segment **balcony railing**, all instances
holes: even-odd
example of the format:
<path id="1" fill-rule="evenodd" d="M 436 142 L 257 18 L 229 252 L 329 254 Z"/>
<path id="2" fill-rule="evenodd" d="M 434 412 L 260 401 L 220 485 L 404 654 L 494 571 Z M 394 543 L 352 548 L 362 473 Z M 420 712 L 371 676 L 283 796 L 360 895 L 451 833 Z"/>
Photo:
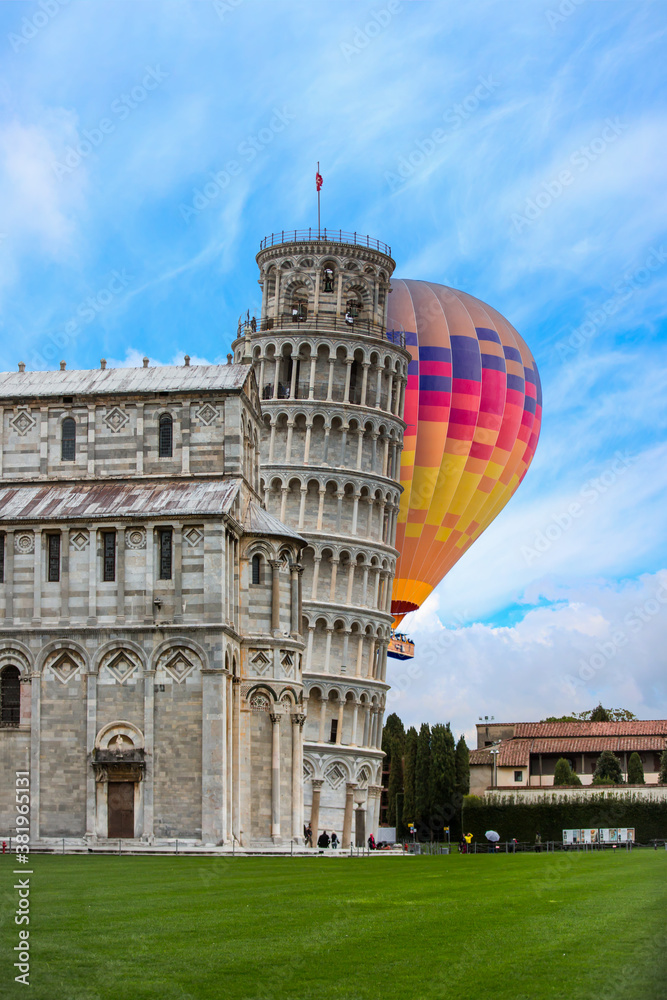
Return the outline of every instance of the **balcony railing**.
<path id="1" fill-rule="evenodd" d="M 260 241 L 260 250 L 281 244 L 311 242 L 323 242 L 354 245 L 361 246 L 377 250 L 391 257 L 391 247 L 383 242 L 369 236 L 340 230 L 310 228 L 299 230 L 284 230 L 266 237 Z"/>
<path id="2" fill-rule="evenodd" d="M 301 329 L 305 332 L 318 331 L 338 331 L 357 336 L 367 336 L 386 341 L 400 347 L 405 348 L 405 331 L 387 331 L 385 327 L 366 318 L 360 317 L 353 318 L 351 323 L 349 317 L 325 313 L 305 317 L 301 314 L 283 313 L 276 317 L 268 317 L 258 320 L 254 317 L 250 320 L 238 324 L 237 337 L 250 336 L 258 332 L 264 333 L 274 330 L 296 332 Z"/>

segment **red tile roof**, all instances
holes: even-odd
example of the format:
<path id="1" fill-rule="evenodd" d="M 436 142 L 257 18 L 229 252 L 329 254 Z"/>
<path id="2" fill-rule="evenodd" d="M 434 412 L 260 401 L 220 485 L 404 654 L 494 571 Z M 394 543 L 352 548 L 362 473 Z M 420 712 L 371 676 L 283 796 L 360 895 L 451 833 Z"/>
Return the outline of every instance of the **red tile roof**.
<path id="1" fill-rule="evenodd" d="M 537 738 L 627 736 L 651 736 L 660 735 L 667 736 L 667 720 L 635 720 L 633 721 L 607 722 L 594 722 L 586 721 L 562 722 L 517 723 L 514 728 L 514 738 Z"/>

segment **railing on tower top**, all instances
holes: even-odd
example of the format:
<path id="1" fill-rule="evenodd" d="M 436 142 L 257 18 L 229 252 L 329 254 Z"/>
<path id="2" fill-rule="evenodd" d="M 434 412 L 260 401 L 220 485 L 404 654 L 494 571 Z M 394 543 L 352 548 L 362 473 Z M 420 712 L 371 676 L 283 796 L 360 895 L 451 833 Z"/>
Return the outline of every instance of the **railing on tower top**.
<path id="1" fill-rule="evenodd" d="M 339 230 L 310 228 L 301 230 L 290 230 L 273 233 L 260 241 L 260 251 L 272 246 L 288 243 L 313 242 L 329 242 L 362 246 L 380 251 L 388 256 L 391 256 L 391 247 L 383 242 L 369 236 Z"/>
<path id="2" fill-rule="evenodd" d="M 237 337 L 250 336 L 258 332 L 267 332 L 272 330 L 293 331 L 344 331 L 349 334 L 370 336 L 378 339 L 385 340 L 405 349 L 405 333 L 401 330 L 388 331 L 384 326 L 374 323 L 369 319 L 362 317 L 349 317 L 326 313 L 304 317 L 300 314 L 284 313 L 276 317 L 267 317 L 258 319 L 254 318 L 244 321 L 239 321 L 237 328 Z"/>

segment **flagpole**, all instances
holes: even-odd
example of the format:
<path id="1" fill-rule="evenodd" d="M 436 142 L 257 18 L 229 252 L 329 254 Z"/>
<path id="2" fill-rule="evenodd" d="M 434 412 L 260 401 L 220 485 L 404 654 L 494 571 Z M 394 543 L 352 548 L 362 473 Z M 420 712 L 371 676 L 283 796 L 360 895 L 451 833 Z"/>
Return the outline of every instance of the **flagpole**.
<path id="1" fill-rule="evenodd" d="M 318 185 L 317 195 L 318 199 L 318 238 L 319 240 L 321 230 L 320 223 L 320 190 Z M 319 177 L 320 171 L 320 164 L 318 160 L 317 167 L 317 173 Z"/>

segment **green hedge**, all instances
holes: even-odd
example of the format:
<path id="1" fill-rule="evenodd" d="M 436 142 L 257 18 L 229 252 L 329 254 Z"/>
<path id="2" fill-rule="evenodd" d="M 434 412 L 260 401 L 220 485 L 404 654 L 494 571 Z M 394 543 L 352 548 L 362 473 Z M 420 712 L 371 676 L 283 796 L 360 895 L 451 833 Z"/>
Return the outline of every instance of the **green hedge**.
<path id="1" fill-rule="evenodd" d="M 667 839 L 667 801 L 651 801 L 635 799 L 630 795 L 620 794 L 613 798 L 576 796 L 569 800 L 530 802 L 517 801 L 495 804 L 482 797 L 470 795 L 464 798 L 462 817 L 464 830 L 472 833 L 477 841 L 485 842 L 484 832 L 491 829 L 498 831 L 502 842 L 515 838 L 519 841 L 533 843 L 538 831 L 543 842 L 550 840 L 562 841 L 562 830 L 570 829 L 629 827 L 635 829 L 636 840 L 645 843 L 653 839 Z"/>

